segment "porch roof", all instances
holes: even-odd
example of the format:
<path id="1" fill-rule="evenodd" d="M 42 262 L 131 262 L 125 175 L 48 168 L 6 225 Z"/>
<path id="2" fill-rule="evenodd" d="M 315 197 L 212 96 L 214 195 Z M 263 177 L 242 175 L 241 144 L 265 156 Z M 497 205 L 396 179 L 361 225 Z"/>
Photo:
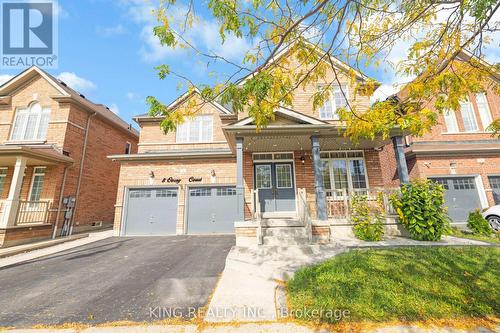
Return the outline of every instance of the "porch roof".
<path id="1" fill-rule="evenodd" d="M 229 149 L 195 149 L 189 150 L 171 149 L 173 150 L 143 153 L 131 154 L 111 155 L 107 157 L 114 161 L 145 161 L 164 160 L 187 159 L 226 158 L 230 158 L 235 156 Z"/>
<path id="2" fill-rule="evenodd" d="M 312 124 L 291 124 L 269 125 L 257 132 L 256 125 L 233 125 L 225 126 L 224 130 L 228 139 L 229 145 L 234 148 L 236 137 L 244 137 L 244 144 L 244 151 L 263 152 L 301 150 L 311 150 L 311 136 L 319 136 L 321 150 L 369 149 L 372 148 L 379 148 L 390 143 L 390 139 L 377 138 L 373 140 L 362 140 L 358 143 L 352 142 L 348 137 L 344 137 L 345 126 L 339 122 L 338 124 L 331 124 L 327 123 L 314 125 Z M 400 129 L 394 129 L 389 136 L 401 135 Z"/>
<path id="3" fill-rule="evenodd" d="M 74 163 L 74 160 L 68 156 L 64 155 L 52 146 L 48 145 L 41 145 L 39 146 L 35 145 L 31 146 L 23 145 L 0 145 L 0 165 L 4 166 L 13 165 L 15 164 L 17 158 L 21 156 L 27 158 L 27 165 L 52 165 L 61 163 L 62 164 L 70 164 Z"/>

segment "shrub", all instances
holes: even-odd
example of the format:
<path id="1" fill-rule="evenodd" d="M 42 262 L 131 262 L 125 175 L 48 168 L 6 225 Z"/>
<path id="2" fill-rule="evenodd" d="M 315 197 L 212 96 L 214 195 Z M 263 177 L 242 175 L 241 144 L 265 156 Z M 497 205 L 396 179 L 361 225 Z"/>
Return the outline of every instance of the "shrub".
<path id="1" fill-rule="evenodd" d="M 391 201 L 399 217 L 401 222 L 410 233 L 410 237 L 416 240 L 431 241 L 436 241 L 440 240 L 442 235 L 449 227 L 449 218 L 444 207 L 444 188 L 438 183 L 428 180 L 417 180 L 402 186 L 400 193 L 392 196 Z"/>
<path id="2" fill-rule="evenodd" d="M 487 236 L 491 235 L 493 231 L 492 230 L 488 222 L 481 214 L 479 210 L 478 210 L 471 212 L 468 217 L 467 226 L 473 233 L 474 234 L 479 235 L 483 235 Z"/>
<path id="3" fill-rule="evenodd" d="M 354 224 L 353 230 L 355 235 L 358 239 L 369 241 L 381 241 L 384 232 L 383 225 L 384 216 L 383 209 L 379 199 L 375 207 L 370 207 L 366 195 L 353 195 L 351 199 L 351 219 Z"/>

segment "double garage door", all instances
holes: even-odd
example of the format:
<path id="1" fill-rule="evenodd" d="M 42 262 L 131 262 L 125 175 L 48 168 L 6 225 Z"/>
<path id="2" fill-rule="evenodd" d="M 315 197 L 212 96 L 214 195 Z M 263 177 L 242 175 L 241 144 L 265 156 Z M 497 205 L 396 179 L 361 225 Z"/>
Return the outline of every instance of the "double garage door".
<path id="1" fill-rule="evenodd" d="M 479 194 L 476 184 L 475 177 L 438 177 L 430 179 L 439 183 L 445 188 L 445 203 L 448 208 L 448 214 L 454 223 L 462 223 L 466 221 L 470 212 L 476 209 L 481 209 L 481 204 Z"/>
<path id="2" fill-rule="evenodd" d="M 151 188 L 129 189 L 124 220 L 123 234 L 128 236 L 139 235 L 176 235 L 176 230 L 179 201 L 185 199 L 180 197 L 178 188 L 166 188 Z M 237 201 L 236 190 L 234 186 L 201 187 L 187 187 L 184 219 L 187 233 L 192 234 L 228 233 L 234 232 L 234 222 L 237 218 Z"/>

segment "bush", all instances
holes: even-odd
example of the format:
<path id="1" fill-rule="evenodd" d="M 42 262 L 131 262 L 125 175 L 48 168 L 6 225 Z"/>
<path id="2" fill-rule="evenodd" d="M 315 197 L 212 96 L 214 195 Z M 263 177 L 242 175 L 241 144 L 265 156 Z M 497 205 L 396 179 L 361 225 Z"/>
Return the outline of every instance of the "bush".
<path id="1" fill-rule="evenodd" d="M 354 224 L 353 230 L 355 235 L 358 239 L 369 241 L 381 241 L 384 232 L 383 225 L 384 216 L 383 209 L 379 199 L 376 206 L 372 208 L 369 205 L 366 195 L 353 195 L 351 199 L 351 219 Z"/>
<path id="2" fill-rule="evenodd" d="M 402 186 L 400 193 L 392 196 L 391 201 L 399 217 L 401 222 L 409 232 L 412 239 L 426 241 L 436 241 L 440 240 L 443 233 L 449 229 L 449 218 L 444 207 L 444 188 L 438 183 L 428 180 L 417 180 Z"/>
<path id="3" fill-rule="evenodd" d="M 481 214 L 479 210 L 470 213 L 468 217 L 467 223 L 467 227 L 476 235 L 482 235 L 487 236 L 491 235 L 493 231 L 490 226 L 488 222 Z"/>

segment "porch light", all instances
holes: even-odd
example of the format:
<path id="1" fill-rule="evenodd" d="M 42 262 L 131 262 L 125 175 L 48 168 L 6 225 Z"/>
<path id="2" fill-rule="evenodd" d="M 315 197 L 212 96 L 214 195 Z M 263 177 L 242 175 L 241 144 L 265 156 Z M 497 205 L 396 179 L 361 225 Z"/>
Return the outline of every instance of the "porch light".
<path id="1" fill-rule="evenodd" d="M 302 164 L 306 163 L 305 162 L 305 157 L 303 154 L 300 158 Z"/>
<path id="2" fill-rule="evenodd" d="M 457 163 L 455 162 L 451 162 L 450 165 L 450 173 L 452 174 L 456 174 Z"/>
<path id="3" fill-rule="evenodd" d="M 154 182 L 155 175 L 153 171 L 150 171 L 149 176 L 149 183 L 151 186 Z"/>

